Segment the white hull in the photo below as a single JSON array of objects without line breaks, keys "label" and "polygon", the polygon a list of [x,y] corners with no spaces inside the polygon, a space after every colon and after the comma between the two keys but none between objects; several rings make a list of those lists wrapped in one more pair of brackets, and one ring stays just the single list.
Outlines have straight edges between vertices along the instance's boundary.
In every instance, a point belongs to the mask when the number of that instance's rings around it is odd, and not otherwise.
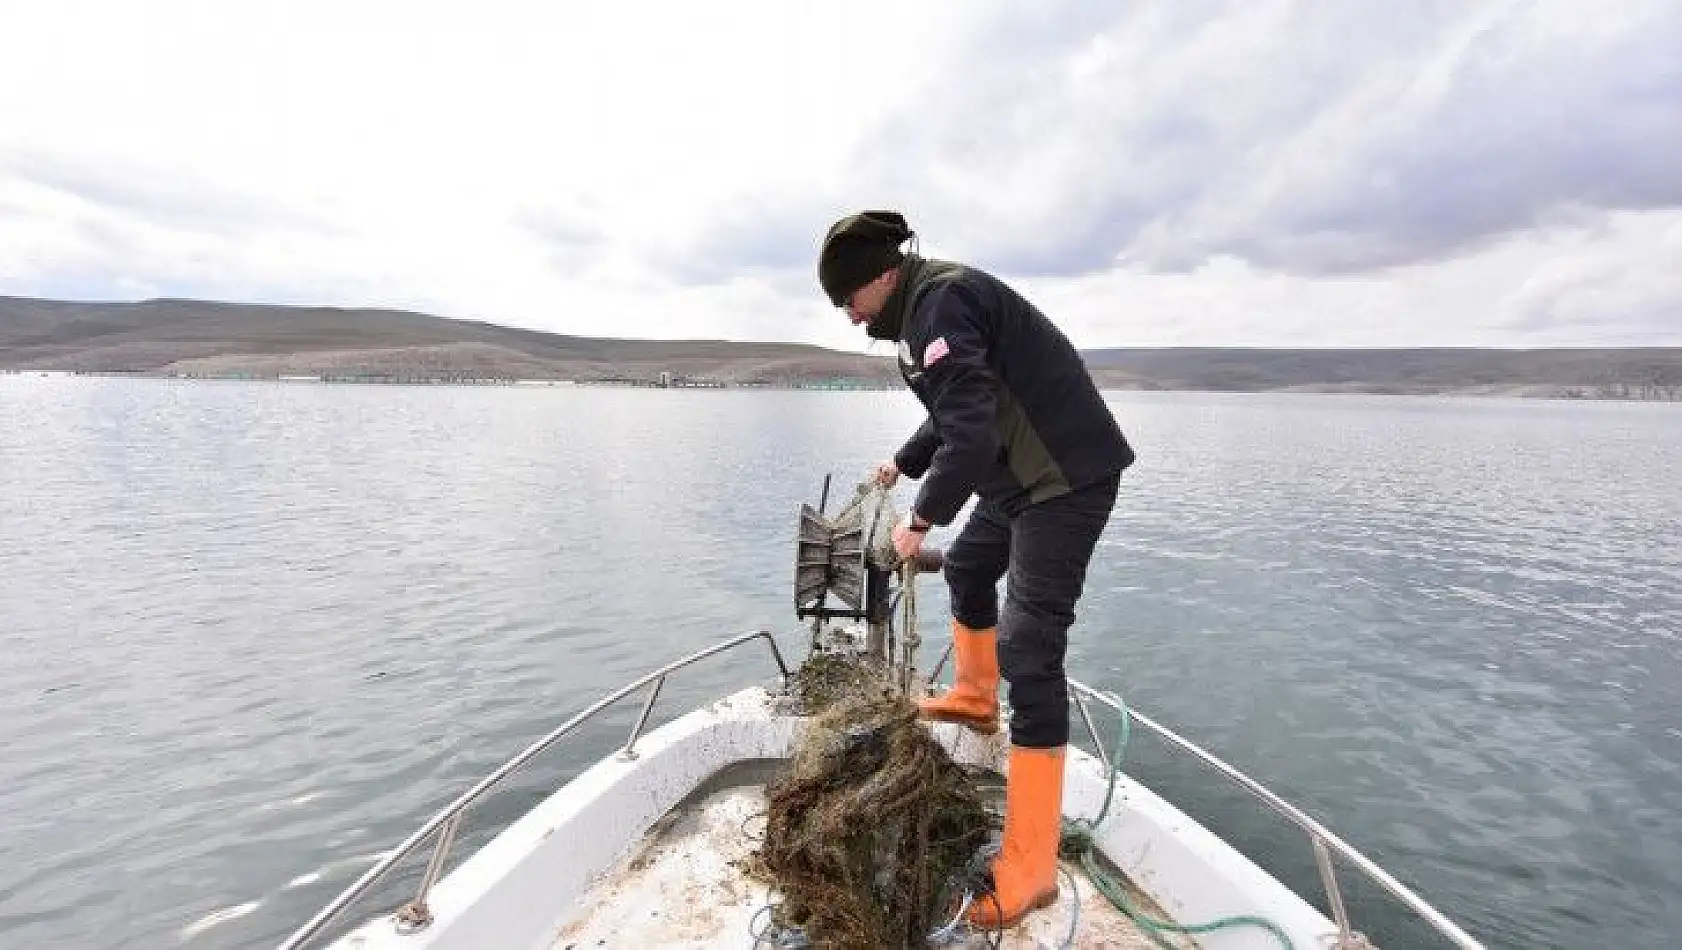
[{"label": "white hull", "polygon": [[[433,920],[417,932],[401,933],[390,915],[366,923],[333,945],[340,950],[536,950],[570,946],[749,946],[744,917],[766,900],[762,884],[733,903],[718,896],[686,895],[658,870],[629,887],[624,871],[658,821],[716,773],[736,764],[791,757],[805,720],[777,713],[775,699],[754,687],[690,713],[639,739],[635,758],[607,757],[549,797],[432,887],[428,901]],[[1281,928],[1298,948],[1326,947],[1338,934],[1332,922],[1242,855],[1148,789],[1122,775],[1117,782],[1115,804],[1094,837],[1103,855],[1177,921],[1198,922],[1246,914],[1266,918]],[[1108,774],[1101,761],[1071,748],[1066,767],[1064,811],[1072,817],[1094,816],[1102,805]],[[960,762],[1003,772],[1007,751],[1000,739],[983,739],[957,726],[938,726],[935,734]],[[1260,928],[1238,927],[1200,936],[1197,945],[1218,950],[1272,950],[1277,939]],[[725,860],[689,848],[690,878],[709,879]],[[595,906],[609,897],[619,905],[605,909]]]}]

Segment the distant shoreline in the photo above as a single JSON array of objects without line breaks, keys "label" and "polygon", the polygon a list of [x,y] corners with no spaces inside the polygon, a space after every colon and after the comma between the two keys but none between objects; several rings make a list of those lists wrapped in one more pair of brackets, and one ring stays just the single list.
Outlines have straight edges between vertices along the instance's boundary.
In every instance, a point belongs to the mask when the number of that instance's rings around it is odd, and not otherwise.
[{"label": "distant shoreline", "polygon": [[580,379],[447,375],[434,376],[378,374],[291,374],[273,375],[242,373],[206,374],[116,370],[56,370],[0,368],[0,376],[67,378],[109,378],[217,382],[274,382],[308,384],[497,387],[558,388],[620,388],[710,390],[904,391],[902,384],[849,379],[778,382],[635,378],[590,378]]},{"label": "distant shoreline", "polygon": [[[262,382],[300,384],[435,387],[572,388],[666,389],[710,391],[905,392],[903,384],[817,381],[727,383],[687,380],[663,383],[649,379],[551,379],[547,378],[346,376],[322,375],[190,374],[137,371],[80,371],[21,369],[0,369],[0,377],[103,378],[204,382]],[[1358,386],[1300,386],[1257,389],[1100,385],[1099,390],[1109,393],[1187,393],[1245,395],[1323,395],[1524,399],[1583,402],[1682,402],[1682,394],[1642,394],[1639,389],[1609,389],[1598,392],[1570,386],[1489,386],[1431,389],[1365,388]]]},{"label": "distant shoreline", "polygon": [[[560,384],[659,388],[895,391],[903,386],[893,354],[844,352],[806,344],[684,340],[634,340],[569,336],[401,311],[258,305],[189,300],[92,303],[0,297],[0,370],[189,379],[260,379],[374,384],[535,386]],[[1097,385],[1107,391],[1362,393],[1380,395],[1462,395],[1594,400],[1682,401],[1682,347],[1517,349],[1447,347],[1345,349],[1165,347],[1084,349],[1080,353]]]}]

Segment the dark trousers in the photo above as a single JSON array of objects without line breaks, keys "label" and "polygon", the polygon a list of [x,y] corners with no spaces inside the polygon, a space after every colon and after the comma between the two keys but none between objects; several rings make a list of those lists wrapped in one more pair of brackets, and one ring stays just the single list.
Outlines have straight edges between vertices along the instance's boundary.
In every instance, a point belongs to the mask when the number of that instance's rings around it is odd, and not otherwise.
[{"label": "dark trousers", "polygon": [[[1031,506],[1012,517],[985,501],[978,502],[966,524],[947,551],[944,572],[949,585],[952,612],[959,623],[977,629],[998,626],[998,666],[1009,687],[1011,743],[1021,747],[1048,748],[1067,745],[1069,730],[1067,687],[1064,668],[1067,637],[1091,555],[1114,506],[1120,477],[1116,476]],[[997,582],[1009,572],[1003,611],[998,605]]]}]

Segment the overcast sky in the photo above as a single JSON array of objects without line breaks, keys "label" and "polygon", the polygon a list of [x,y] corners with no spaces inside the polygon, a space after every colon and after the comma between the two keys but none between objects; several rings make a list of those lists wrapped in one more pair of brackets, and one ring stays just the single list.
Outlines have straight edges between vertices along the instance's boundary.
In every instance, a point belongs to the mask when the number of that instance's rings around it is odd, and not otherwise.
[{"label": "overcast sky", "polygon": [[833,218],[862,207],[904,210],[929,254],[974,263],[1025,291],[1082,346],[1682,345],[1682,1],[1366,2],[899,2],[449,3],[0,1],[0,294],[86,299],[169,297],[394,307],[584,335],[805,341],[858,350],[863,342],[815,286],[816,243]]}]

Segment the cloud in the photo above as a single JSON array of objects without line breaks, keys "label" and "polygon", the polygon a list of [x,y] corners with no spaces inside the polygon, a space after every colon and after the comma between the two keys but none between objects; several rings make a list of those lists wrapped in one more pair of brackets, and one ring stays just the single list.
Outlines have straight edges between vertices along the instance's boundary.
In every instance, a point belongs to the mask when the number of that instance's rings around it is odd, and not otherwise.
[{"label": "cloud", "polygon": [[1022,282],[1041,305],[1085,345],[1394,346],[1676,346],[1682,314],[1682,211],[1614,213],[1593,228],[1569,227],[1522,232],[1451,260],[1388,269],[1383,272],[1331,278],[1274,271],[1231,256],[1214,257],[1190,271],[1166,272],[1122,268],[1071,279],[1039,278]]},{"label": "cloud", "polygon": [[609,244],[608,234],[595,221],[601,212],[588,209],[565,209],[548,206],[519,209],[512,216],[512,224],[536,239],[546,250],[549,264],[557,273],[569,277],[581,276],[600,261]]},{"label": "cloud", "polygon": [[1334,120],[1301,133],[1302,148],[1285,147],[1260,196],[1240,185],[1222,196],[1248,212],[1223,222],[1213,208],[1200,209],[1212,231],[1181,241],[1181,253],[1212,246],[1235,252],[1262,265],[1308,273],[1350,272],[1442,259],[1515,231],[1549,226],[1555,219],[1601,212],[1682,207],[1682,165],[1660,156],[1682,154],[1682,123],[1675,118],[1682,95],[1682,12],[1673,6],[1647,10],[1621,5],[1585,26],[1580,6],[1543,5],[1457,24],[1410,76],[1375,77],[1327,116]]},{"label": "cloud", "polygon": [[16,184],[72,198],[92,210],[105,210],[138,217],[161,227],[226,235],[256,228],[304,228],[332,230],[332,219],[304,203],[284,201],[254,193],[223,187],[213,182],[183,178],[172,167],[107,161],[95,162],[91,156],[34,152],[17,150],[0,156],[0,174]]},{"label": "cloud", "polygon": [[571,7],[490,0],[471,11],[446,3],[238,5],[165,0],[150,4],[35,5],[0,37],[0,294],[199,296],[402,307],[578,334],[795,340],[856,348],[862,343],[815,289],[816,242],[832,219],[861,207],[900,207],[910,215],[925,252],[972,261],[1027,289],[1085,346],[1168,343],[1313,345],[1682,343],[1675,227],[1682,201],[1682,8],[1664,0],[1630,0],[1591,11],[1570,0],[1389,5],[1249,2],[818,4],[774,2]]},{"label": "cloud", "polygon": [[1158,270],[1187,271],[1223,254],[1296,274],[1352,273],[1437,259],[1570,213],[1682,207],[1682,123],[1676,120],[1682,92],[1682,9],[1672,4],[1625,4],[1598,12],[1589,24],[1577,3],[1388,6],[1263,3],[1158,5],[1072,19],[1080,29],[1036,35],[1014,16],[991,19],[941,65],[951,82],[910,98],[882,129],[870,171],[883,189],[919,197],[926,213],[975,254],[1023,275],[1069,276],[1104,270],[1120,261]]},{"label": "cloud", "polygon": [[[1580,230],[1558,233],[1537,243],[1551,242],[1548,266],[1529,268],[1494,307],[1487,325],[1493,329],[1527,334],[1574,335],[1584,346],[1613,336],[1626,343],[1659,344],[1676,340],[1675,328],[1682,319],[1682,212],[1613,215],[1601,233]],[[1593,327],[1592,334],[1582,334],[1583,327]]]},{"label": "cloud", "polygon": [[813,286],[821,237],[831,220],[852,210],[835,198],[791,189],[778,189],[770,193],[743,196],[715,205],[712,216],[700,219],[684,232],[672,234],[657,242],[652,260],[670,279],[687,285],[726,282],[748,275],[772,280],[796,277],[807,291]]}]

